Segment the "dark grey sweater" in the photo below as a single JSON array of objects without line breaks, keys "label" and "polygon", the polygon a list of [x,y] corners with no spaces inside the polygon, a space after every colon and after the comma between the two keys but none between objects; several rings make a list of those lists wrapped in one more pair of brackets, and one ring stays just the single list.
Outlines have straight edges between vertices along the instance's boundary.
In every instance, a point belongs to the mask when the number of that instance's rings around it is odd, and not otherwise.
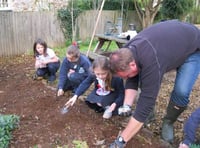
[{"label": "dark grey sweater", "polygon": [[151,27],[147,28],[142,31],[135,37],[126,44],[125,47],[130,48],[132,52],[139,70],[138,76],[131,78],[127,79],[126,84],[126,88],[133,89],[137,89],[140,83],[141,92],[134,115],[133,115],[135,119],[141,122],[145,121],[148,115],[152,110],[155,104],[156,99],[159,91],[161,82],[164,74],[165,73],[173,69],[175,69],[182,65],[188,56],[193,53],[200,49],[200,33],[199,29],[194,26],[190,24],[181,22],[176,20],[172,20],[168,21],[162,22],[152,25]]}]

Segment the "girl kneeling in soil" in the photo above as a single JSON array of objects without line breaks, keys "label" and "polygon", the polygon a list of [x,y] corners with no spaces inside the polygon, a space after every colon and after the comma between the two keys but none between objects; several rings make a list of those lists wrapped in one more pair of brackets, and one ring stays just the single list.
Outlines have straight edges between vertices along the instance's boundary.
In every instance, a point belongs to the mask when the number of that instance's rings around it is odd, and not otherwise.
[{"label": "girl kneeling in soil", "polygon": [[47,46],[46,42],[41,39],[37,39],[34,44],[33,46],[33,50],[35,59],[35,63],[36,73],[34,77],[35,80],[39,75],[39,77],[43,77],[48,76],[48,83],[52,83],[56,78],[56,73],[58,70],[60,66],[60,62],[59,58],[58,58],[53,50],[49,48],[47,48]]},{"label": "girl kneeling in soil", "polygon": [[90,108],[95,110],[95,112],[99,113],[104,112],[103,117],[107,119],[111,117],[112,115],[116,115],[118,112],[118,108],[123,104],[124,94],[124,86],[123,81],[121,78],[113,76],[111,75],[109,60],[105,57],[99,57],[93,61],[92,68],[92,72],[79,86],[76,91],[74,95],[65,105],[66,106],[72,105],[76,102],[77,98],[85,92],[91,85],[94,82],[95,85],[93,90],[87,97],[85,102]]}]

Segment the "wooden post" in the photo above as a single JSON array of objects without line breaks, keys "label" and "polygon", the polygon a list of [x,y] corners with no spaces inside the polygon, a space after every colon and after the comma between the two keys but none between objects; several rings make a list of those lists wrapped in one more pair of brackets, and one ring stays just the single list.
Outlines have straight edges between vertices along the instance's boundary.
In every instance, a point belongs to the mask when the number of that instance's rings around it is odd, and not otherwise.
[{"label": "wooden post", "polygon": [[99,20],[101,14],[105,1],[106,0],[103,0],[101,6],[100,10],[99,11],[95,25],[92,35],[92,38],[91,38],[89,46],[87,51],[86,56],[89,56],[89,52],[94,38],[95,33]]}]

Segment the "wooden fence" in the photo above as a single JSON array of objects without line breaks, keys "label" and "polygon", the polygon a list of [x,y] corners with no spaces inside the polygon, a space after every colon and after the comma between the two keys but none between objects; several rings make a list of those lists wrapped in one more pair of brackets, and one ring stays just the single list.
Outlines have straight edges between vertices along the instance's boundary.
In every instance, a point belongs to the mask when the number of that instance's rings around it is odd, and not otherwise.
[{"label": "wooden fence", "polygon": [[[92,11],[86,11],[84,12],[78,17],[77,22],[77,32],[78,36],[81,40],[85,40],[89,38],[91,38],[94,27],[98,13],[98,11],[90,10]],[[107,21],[111,21],[112,23],[117,24],[118,18],[120,17],[121,11],[107,11],[103,10],[101,14],[97,27],[96,31],[95,33],[99,34],[104,33],[104,28],[105,24]],[[127,31],[129,24],[133,23],[138,28],[135,28],[139,30],[141,29],[136,12],[132,11],[128,11],[124,17],[123,15],[123,31]]]},{"label": "wooden fence", "polygon": [[[44,39],[47,43],[49,47],[53,48],[54,47],[63,46],[65,42],[64,36],[62,32],[60,27],[60,23],[57,19],[57,14],[50,12],[10,12],[6,12],[0,11],[0,57],[5,56],[18,55],[28,51],[32,49],[33,43],[35,39],[40,38]],[[76,21],[76,28],[77,40],[82,40],[82,41],[91,39],[92,34],[98,13],[98,11],[86,11],[80,15]],[[96,33],[104,33],[104,28],[106,21],[110,21],[116,24],[117,20],[120,16],[120,12],[116,11],[103,11],[100,18],[97,28]],[[126,31],[129,23],[134,23],[138,27],[137,15],[133,12],[128,12],[126,16],[127,17],[123,17],[123,30]]]},{"label": "wooden fence", "polygon": [[1,12],[0,10],[0,57],[5,56],[18,55],[26,52],[31,49],[32,49],[34,41],[38,38],[40,38],[44,39],[47,43],[49,47],[52,47],[64,45],[65,40],[62,32],[61,31],[59,23],[54,13],[48,12]]}]

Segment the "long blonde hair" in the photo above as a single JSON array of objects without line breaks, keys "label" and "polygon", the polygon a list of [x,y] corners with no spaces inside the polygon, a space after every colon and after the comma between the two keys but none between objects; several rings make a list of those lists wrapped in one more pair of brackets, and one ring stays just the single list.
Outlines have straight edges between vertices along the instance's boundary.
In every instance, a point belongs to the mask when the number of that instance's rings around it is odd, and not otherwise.
[{"label": "long blonde hair", "polygon": [[99,57],[97,57],[93,62],[92,66],[92,70],[96,69],[94,68],[99,68],[103,70],[108,71],[108,75],[107,75],[105,83],[106,83],[106,90],[107,90],[111,91],[112,89],[111,84],[112,78],[112,74],[110,68],[110,63],[108,58],[103,56]]}]

